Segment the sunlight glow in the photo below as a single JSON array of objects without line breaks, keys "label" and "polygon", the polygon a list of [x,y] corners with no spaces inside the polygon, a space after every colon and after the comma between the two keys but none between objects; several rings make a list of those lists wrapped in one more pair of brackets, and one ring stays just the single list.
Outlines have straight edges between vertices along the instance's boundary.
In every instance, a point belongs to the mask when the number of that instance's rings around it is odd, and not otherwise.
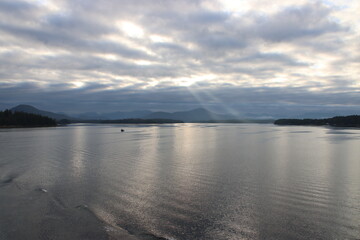
[{"label": "sunlight glow", "polygon": [[144,32],[143,28],[131,22],[127,21],[122,21],[119,23],[117,23],[118,27],[127,35],[132,38],[143,38],[144,36]]},{"label": "sunlight glow", "polygon": [[117,55],[113,54],[95,54],[95,56],[108,60],[113,61],[115,61],[119,59]]},{"label": "sunlight glow", "polygon": [[161,43],[166,42],[173,42],[172,38],[166,36],[156,35],[150,35],[150,40],[153,42],[157,42]]},{"label": "sunlight glow", "polygon": [[62,10],[61,9],[61,7],[56,4],[56,2],[60,2],[61,1],[44,0],[28,0],[29,3],[33,3],[34,2],[38,5],[44,7],[53,12],[58,11]]},{"label": "sunlight glow", "polygon": [[208,74],[204,75],[198,75],[187,77],[178,78],[173,80],[178,86],[190,87],[192,85],[197,82],[204,81],[210,81],[216,79],[217,76],[213,74]]},{"label": "sunlight glow", "polygon": [[133,62],[137,65],[145,66],[152,65],[153,65],[153,63],[149,61],[143,60],[137,60]]},{"label": "sunlight glow", "polygon": [[[157,55],[149,48],[147,48],[140,42],[135,40],[139,40],[125,37],[124,36],[117,33],[117,34],[111,33],[113,34],[108,34],[103,36],[103,39],[107,41],[110,41],[116,44],[119,44],[124,45],[129,48],[139,50],[137,51],[142,51],[147,54],[153,56]],[[119,58],[120,58],[120,56],[116,56]]]},{"label": "sunlight glow", "polygon": [[218,1],[222,4],[225,11],[241,13],[246,12],[250,10],[251,6],[248,1],[243,1],[225,0],[220,0]]},{"label": "sunlight glow", "polygon": [[85,83],[78,81],[73,81],[75,82],[71,82],[74,86],[76,88],[80,88],[84,86],[85,84]]}]

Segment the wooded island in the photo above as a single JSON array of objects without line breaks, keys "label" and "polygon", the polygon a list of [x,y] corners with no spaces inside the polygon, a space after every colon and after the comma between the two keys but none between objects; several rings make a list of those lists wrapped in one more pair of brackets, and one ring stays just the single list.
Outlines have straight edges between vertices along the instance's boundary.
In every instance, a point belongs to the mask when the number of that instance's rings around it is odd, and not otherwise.
[{"label": "wooded island", "polygon": [[0,111],[0,127],[4,128],[13,127],[45,127],[56,126],[57,124],[55,120],[48,117],[43,116],[35,114],[28,113],[22,112],[13,112],[10,110],[6,110],[4,111]]},{"label": "wooded island", "polygon": [[337,116],[332,118],[318,119],[279,119],[274,122],[274,124],[279,125],[297,125],[320,126],[327,125],[337,127],[360,127],[360,115],[352,115],[348,116]]}]

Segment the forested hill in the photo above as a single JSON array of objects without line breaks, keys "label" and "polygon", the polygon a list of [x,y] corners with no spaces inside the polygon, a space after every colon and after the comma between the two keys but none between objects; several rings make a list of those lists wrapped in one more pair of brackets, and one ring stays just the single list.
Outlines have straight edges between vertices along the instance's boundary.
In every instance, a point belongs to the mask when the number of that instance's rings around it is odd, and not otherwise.
[{"label": "forested hill", "polygon": [[326,125],[338,127],[360,127],[360,115],[352,115],[348,116],[337,116],[332,118],[320,119],[279,119],[274,122],[274,124],[279,125],[310,125],[319,126]]},{"label": "forested hill", "polygon": [[22,104],[20,105],[19,105],[10,109],[13,112],[23,112],[28,113],[35,114],[48,117],[55,120],[59,121],[63,119],[72,119],[72,118],[66,115],[62,114],[60,114],[48,111],[41,110],[29,105]]},{"label": "forested hill", "polygon": [[55,120],[48,117],[43,116],[35,114],[28,113],[22,112],[13,112],[10,110],[6,110],[4,111],[0,111],[0,127],[39,127],[56,126],[56,122]]}]

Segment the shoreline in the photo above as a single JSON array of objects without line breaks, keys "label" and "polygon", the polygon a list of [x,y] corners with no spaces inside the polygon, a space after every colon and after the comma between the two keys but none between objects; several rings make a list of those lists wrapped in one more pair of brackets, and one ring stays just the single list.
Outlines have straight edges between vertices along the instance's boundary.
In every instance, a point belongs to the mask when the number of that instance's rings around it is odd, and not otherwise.
[{"label": "shoreline", "polygon": [[1,126],[0,124],[0,129],[4,129],[19,128],[41,128],[52,127],[56,127],[59,125],[51,126],[43,126],[39,125],[33,126],[21,126],[11,125]]}]

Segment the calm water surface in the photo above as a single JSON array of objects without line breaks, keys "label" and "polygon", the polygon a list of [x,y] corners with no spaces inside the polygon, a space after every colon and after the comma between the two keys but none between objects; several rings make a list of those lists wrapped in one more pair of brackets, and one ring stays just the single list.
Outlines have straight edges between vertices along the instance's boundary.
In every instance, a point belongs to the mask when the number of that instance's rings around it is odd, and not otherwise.
[{"label": "calm water surface", "polygon": [[26,129],[0,129],[0,239],[127,239],[125,235],[139,239],[171,239],[176,240],[207,239],[211,240],[228,239],[360,239],[360,129],[335,129],[320,127],[283,127],[263,124],[177,124],[171,125],[73,125],[66,127]]}]

